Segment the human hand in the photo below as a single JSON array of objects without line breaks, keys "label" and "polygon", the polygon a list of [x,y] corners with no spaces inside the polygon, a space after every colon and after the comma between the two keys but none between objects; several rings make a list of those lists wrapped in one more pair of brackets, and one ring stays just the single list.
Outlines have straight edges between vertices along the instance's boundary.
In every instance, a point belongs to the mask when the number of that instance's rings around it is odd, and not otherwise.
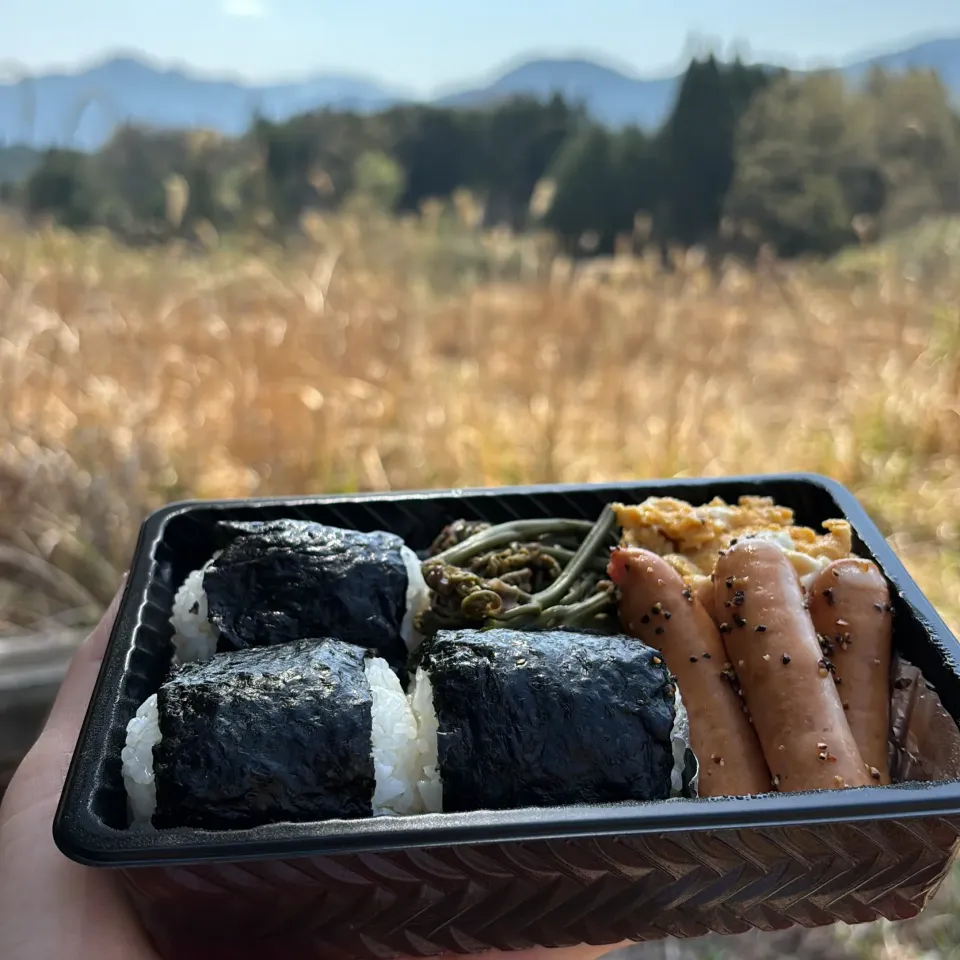
[{"label": "human hand", "polygon": [[[42,733],[18,769],[0,807],[0,939],[4,960],[161,960],[140,923],[118,879],[108,870],[84,867],[65,858],[55,846],[52,835],[52,823],[71,758],[119,606],[119,591],[101,621],[76,653]],[[541,949],[505,954],[485,954],[486,960],[594,960],[617,947],[584,947]]]},{"label": "human hand", "polygon": [[0,808],[0,943],[5,960],[100,960],[159,960],[118,882],[108,871],[87,868],[66,859],[53,844],[52,823],[70,760],[117,612],[119,591],[103,618],[76,653],[42,733],[14,775]]}]

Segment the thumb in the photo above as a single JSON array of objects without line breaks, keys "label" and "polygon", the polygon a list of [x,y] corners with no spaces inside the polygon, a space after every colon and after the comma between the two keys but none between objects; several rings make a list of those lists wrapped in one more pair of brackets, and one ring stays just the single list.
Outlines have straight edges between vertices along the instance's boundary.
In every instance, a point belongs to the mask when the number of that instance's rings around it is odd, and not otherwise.
[{"label": "thumb", "polygon": [[70,761],[117,613],[123,588],[123,583],[101,620],[75,654],[43,730],[14,775],[5,795],[0,813],[0,824],[14,809],[47,801],[60,794]]},{"label": "thumb", "polygon": [[59,690],[46,724],[43,733],[52,733],[65,740],[74,741],[78,734],[94,688],[113,627],[115,623],[126,581],[125,573],[115,596],[100,621],[76,652]]}]

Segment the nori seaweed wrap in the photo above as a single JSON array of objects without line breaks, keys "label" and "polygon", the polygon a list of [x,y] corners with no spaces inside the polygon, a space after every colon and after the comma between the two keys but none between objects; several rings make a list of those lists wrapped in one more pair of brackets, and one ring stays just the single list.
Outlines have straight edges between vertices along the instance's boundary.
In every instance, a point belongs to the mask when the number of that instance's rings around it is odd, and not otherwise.
[{"label": "nori seaweed wrap", "polygon": [[421,729],[421,766],[427,778],[418,785],[429,809],[439,810],[441,783],[443,812],[666,799],[681,789],[685,764],[695,762],[687,750],[682,731],[685,715],[670,675],[655,650],[630,637],[561,631],[535,632],[490,629],[442,631],[422,646],[412,702]]},{"label": "nori seaweed wrap", "polygon": [[372,696],[364,674],[365,651],[347,644],[302,642],[213,658],[208,663],[186,665],[158,691],[158,714],[163,738],[154,751],[154,770],[157,787],[156,826],[200,826],[212,829],[249,827],[273,821],[294,821],[371,816],[374,772],[370,738]]},{"label": "nori seaweed wrap", "polygon": [[333,640],[310,640],[272,647],[248,649],[181,666],[140,709],[128,727],[123,757],[124,773],[134,822],[152,822],[158,828],[240,829],[279,821],[294,822],[368,817],[376,813],[407,813],[416,810],[416,789],[409,779],[413,767],[416,726],[400,683],[384,659],[372,657],[360,647]]},{"label": "nori seaweed wrap", "polygon": [[413,635],[413,617],[428,598],[418,559],[399,536],[379,531],[367,533],[298,520],[286,519],[262,522],[222,522],[218,531],[230,540],[203,573],[207,620],[218,633],[218,651],[280,644],[308,637],[332,637],[376,651],[395,666],[404,663]]}]

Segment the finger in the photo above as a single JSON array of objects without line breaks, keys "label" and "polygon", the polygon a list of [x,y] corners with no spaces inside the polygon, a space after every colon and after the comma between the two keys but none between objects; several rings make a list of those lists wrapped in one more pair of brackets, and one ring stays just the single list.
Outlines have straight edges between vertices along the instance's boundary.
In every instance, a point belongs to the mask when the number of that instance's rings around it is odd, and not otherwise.
[{"label": "finger", "polygon": [[126,579],[124,574],[117,592],[100,621],[75,653],[58,693],[43,732],[55,731],[62,735],[76,737],[83,720],[117,614]]},{"label": "finger", "polygon": [[[202,943],[192,942],[182,943],[175,938],[160,943],[158,950],[164,956],[175,956],[180,960],[259,960],[306,955],[314,956],[316,948],[314,938],[308,938],[308,945],[301,945],[300,941],[285,942],[281,940],[266,947],[260,942],[239,945],[233,938],[229,942],[204,939]],[[637,945],[630,940],[601,946],[582,945],[571,947],[552,948],[540,947],[515,951],[491,951],[474,955],[464,954],[444,954],[436,956],[433,960],[468,960],[472,955],[481,960],[597,960],[615,951]],[[418,960],[411,955],[398,960]]]},{"label": "finger", "polygon": [[594,946],[582,945],[565,948],[538,948],[501,954],[503,960],[596,960],[614,951],[635,945],[630,941],[624,941],[619,943],[602,946]]},{"label": "finger", "polygon": [[118,610],[125,577],[116,595],[99,623],[75,653],[46,722],[38,738],[20,765],[4,796],[0,821],[14,809],[37,806],[60,794],[86,709],[101,665],[107,642]]}]

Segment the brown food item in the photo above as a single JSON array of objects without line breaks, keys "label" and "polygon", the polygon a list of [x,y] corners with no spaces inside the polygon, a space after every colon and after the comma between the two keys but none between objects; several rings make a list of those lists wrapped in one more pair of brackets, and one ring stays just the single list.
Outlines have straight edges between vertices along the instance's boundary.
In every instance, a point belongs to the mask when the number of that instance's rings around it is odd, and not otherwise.
[{"label": "brown food item", "polygon": [[749,539],[738,543],[719,558],[715,580],[715,606],[722,621],[720,630],[775,783],[783,792],[872,785],[872,780],[846,718],[830,661],[822,655],[800,582],[792,564],[773,543]]},{"label": "brown food item", "polygon": [[618,549],[612,554],[608,574],[620,588],[619,614],[622,626],[629,634],[660,651],[669,670],[675,676],[688,713],[692,748],[699,761],[699,796],[742,796],[772,791],[771,776],[755,732],[748,719],[741,699],[724,674],[727,656],[715,622],[678,573],[663,559],[650,551]]},{"label": "brown food item", "polygon": [[920,670],[894,653],[891,671],[892,684],[891,707],[891,734],[890,769],[892,781],[899,783],[960,779],[960,729],[951,715],[944,707],[936,691],[923,677]]},{"label": "brown food item", "polygon": [[821,642],[841,681],[841,698],[846,707],[847,719],[863,758],[876,782],[889,785],[888,743],[890,728],[890,676],[892,649],[892,610],[888,585],[875,563],[861,559],[843,559],[830,563],[812,584],[808,596],[810,615]]}]

